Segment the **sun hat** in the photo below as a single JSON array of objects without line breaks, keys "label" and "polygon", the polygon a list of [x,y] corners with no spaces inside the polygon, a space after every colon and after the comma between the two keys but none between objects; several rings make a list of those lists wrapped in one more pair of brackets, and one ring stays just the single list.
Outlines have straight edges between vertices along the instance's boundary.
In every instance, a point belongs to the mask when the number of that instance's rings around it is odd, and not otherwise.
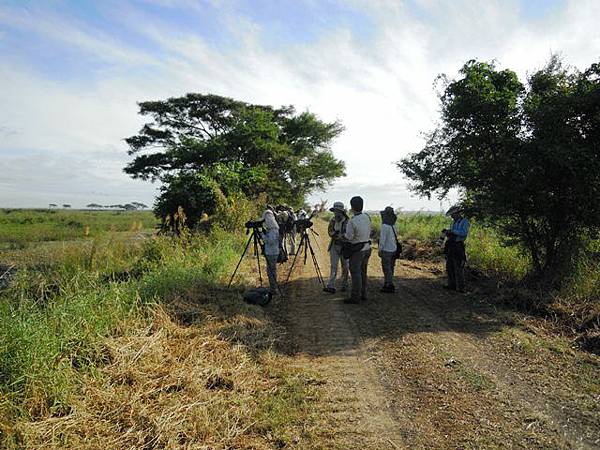
[{"label": "sun hat", "polygon": [[450,207],[448,211],[446,212],[446,216],[451,216],[456,213],[460,213],[463,212],[463,208],[462,207],[458,205],[453,205],[455,206]]},{"label": "sun hat", "polygon": [[345,214],[346,212],[343,202],[337,201],[335,202],[334,202],[332,207],[329,210],[332,212],[340,212]]}]

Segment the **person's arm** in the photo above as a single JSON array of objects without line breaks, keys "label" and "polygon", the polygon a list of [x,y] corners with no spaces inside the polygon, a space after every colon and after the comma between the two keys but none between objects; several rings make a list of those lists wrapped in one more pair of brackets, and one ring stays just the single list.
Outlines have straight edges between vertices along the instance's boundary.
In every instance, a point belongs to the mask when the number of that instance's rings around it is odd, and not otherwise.
[{"label": "person's arm", "polygon": [[329,221],[328,230],[328,235],[333,238],[335,234],[334,223],[334,219],[332,219]]},{"label": "person's arm", "polygon": [[352,241],[352,240],[354,237],[354,225],[352,221],[353,220],[348,220],[346,227],[346,231],[344,236],[347,241]]}]

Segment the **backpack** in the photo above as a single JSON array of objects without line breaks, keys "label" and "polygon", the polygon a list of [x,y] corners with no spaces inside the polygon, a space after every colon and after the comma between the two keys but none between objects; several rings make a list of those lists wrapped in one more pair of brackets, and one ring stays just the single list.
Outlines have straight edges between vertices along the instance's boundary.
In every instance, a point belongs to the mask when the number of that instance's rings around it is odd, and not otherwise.
[{"label": "backpack", "polygon": [[271,300],[271,294],[267,288],[263,287],[259,287],[246,292],[243,296],[243,300],[250,304],[256,304],[260,306],[264,306],[268,304]]},{"label": "backpack", "polygon": [[396,243],[397,248],[394,254],[394,259],[399,259],[401,258],[402,250],[402,245],[398,240],[394,225],[393,227],[392,225],[392,229],[395,237]]}]

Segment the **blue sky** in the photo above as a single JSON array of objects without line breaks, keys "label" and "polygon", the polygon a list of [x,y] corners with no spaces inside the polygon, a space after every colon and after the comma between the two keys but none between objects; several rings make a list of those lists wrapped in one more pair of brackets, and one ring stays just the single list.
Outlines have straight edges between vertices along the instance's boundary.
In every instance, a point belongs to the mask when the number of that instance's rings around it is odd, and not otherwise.
[{"label": "blue sky", "polygon": [[121,170],[129,159],[122,139],[135,133],[142,124],[135,102],[195,92],[209,92],[264,104],[295,104],[299,110],[309,109],[326,120],[341,119],[347,130],[334,144],[333,152],[348,163],[348,175],[326,192],[316,194],[313,199],[346,200],[357,192],[364,196],[370,209],[392,204],[410,209],[438,209],[440,204],[412,196],[392,162],[421,146],[421,134],[434,126],[438,110],[432,83],[438,73],[455,74],[462,63],[471,58],[495,61],[524,75],[543,65],[553,51],[561,53],[567,62],[583,69],[600,58],[600,36],[596,30],[600,17],[600,2],[589,0],[468,1],[414,0],[297,0],[293,1],[173,0],[86,1],[82,0],[0,0],[0,207],[35,206],[68,203],[79,206],[89,203],[153,202],[156,185],[129,179]]}]

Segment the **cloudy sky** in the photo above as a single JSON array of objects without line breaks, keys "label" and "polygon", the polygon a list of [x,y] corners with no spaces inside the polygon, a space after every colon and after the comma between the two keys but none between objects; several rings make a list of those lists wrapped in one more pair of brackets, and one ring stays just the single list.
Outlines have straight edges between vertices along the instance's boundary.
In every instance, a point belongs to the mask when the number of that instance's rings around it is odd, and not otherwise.
[{"label": "cloudy sky", "polygon": [[335,155],[347,162],[347,175],[326,192],[316,194],[313,199],[346,200],[356,193],[364,195],[369,210],[391,204],[409,209],[439,209],[440,205],[411,195],[393,162],[422,145],[420,133],[434,127],[438,108],[433,82],[441,72],[453,76],[467,59],[496,60],[501,67],[513,68],[523,77],[543,65],[552,53],[561,53],[566,62],[582,69],[600,60],[600,0],[237,0],[0,0],[0,207],[30,207],[69,203],[76,207],[92,202],[110,204],[137,201],[152,204],[157,186],[128,178],[121,170],[129,160],[123,138],[135,134],[142,124],[135,102],[181,95],[188,92],[213,93],[260,104],[295,105],[298,110],[310,110],[325,120],[341,120],[347,129],[332,147]]}]

